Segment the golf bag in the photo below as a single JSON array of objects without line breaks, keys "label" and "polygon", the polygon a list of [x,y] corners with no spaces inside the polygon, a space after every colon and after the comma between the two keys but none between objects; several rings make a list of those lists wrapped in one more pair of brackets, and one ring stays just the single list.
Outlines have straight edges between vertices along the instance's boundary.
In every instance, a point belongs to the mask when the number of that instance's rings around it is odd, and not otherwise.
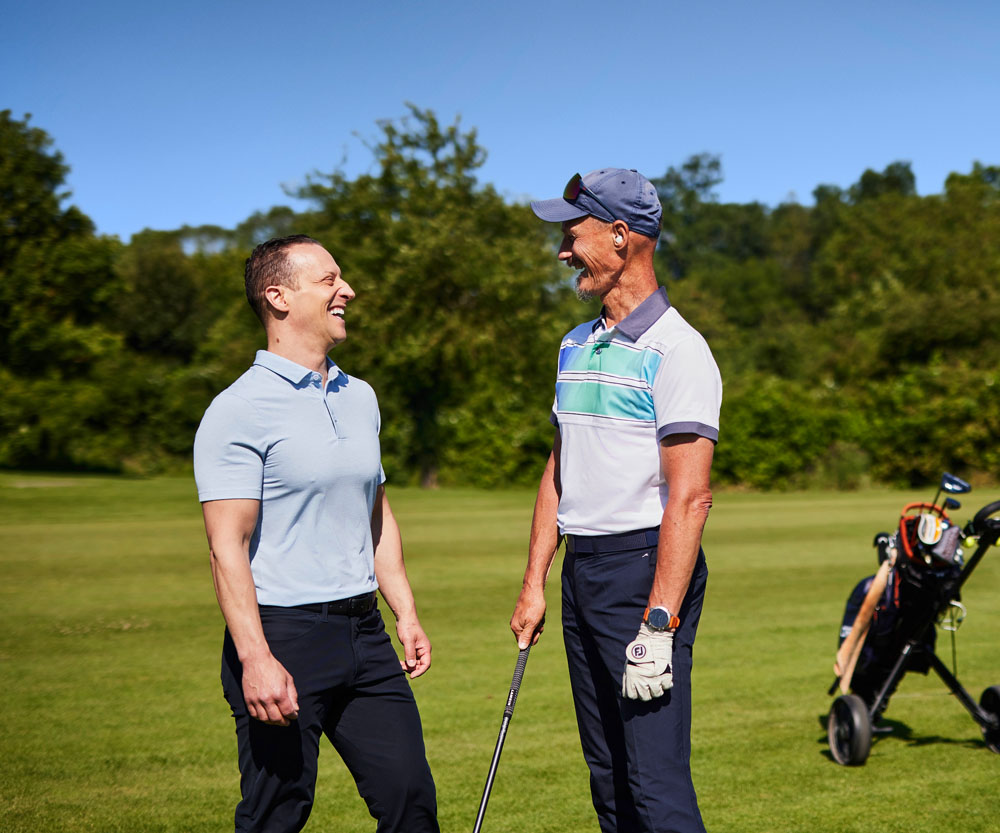
[{"label": "golf bag", "polygon": [[[911,671],[926,674],[933,669],[980,726],[987,749],[1000,753],[1000,685],[985,689],[978,705],[935,653],[935,624],[949,622],[953,631],[965,612],[960,600],[960,589],[985,554],[1000,538],[1000,501],[985,505],[963,528],[952,522],[948,513],[961,507],[958,501],[948,497],[939,505],[936,500],[941,493],[960,494],[972,490],[968,483],[946,473],[932,503],[911,503],[904,507],[895,533],[879,533],[875,538],[880,564],[878,572],[859,583],[849,596],[841,626],[834,670],[837,677],[828,692],[842,691],[832,705],[827,721],[831,755],[841,765],[864,764],[871,747],[873,729],[904,675]],[[975,549],[966,563],[963,547]]]},{"label": "golf bag", "polygon": [[[889,570],[885,586],[878,599],[851,681],[851,690],[863,699],[869,708],[875,703],[876,696],[891,674],[896,659],[913,630],[908,624],[919,616],[919,612],[934,604],[933,590],[960,572],[961,554],[953,551],[949,566],[929,566],[925,561],[913,562],[908,558],[899,559],[895,554],[901,551],[900,540],[901,531],[892,534],[879,532],[873,543],[879,549],[879,563],[891,558],[895,561]],[[936,641],[936,630],[928,627],[916,641],[906,660],[904,671],[927,674],[931,668],[930,657],[934,652]],[[870,575],[857,584],[847,600],[839,636],[838,648],[850,634],[864,600],[876,576]],[[894,683],[873,717],[877,722],[895,688]],[[917,539],[911,543],[911,551],[915,548],[923,549],[925,545]],[[904,527],[915,527],[906,517]]]}]

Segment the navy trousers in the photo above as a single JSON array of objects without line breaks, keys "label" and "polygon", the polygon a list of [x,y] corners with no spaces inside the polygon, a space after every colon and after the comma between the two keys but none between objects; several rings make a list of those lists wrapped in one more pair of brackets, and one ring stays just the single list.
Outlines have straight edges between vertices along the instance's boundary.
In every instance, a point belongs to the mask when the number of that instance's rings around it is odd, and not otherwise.
[{"label": "navy trousers", "polygon": [[673,687],[664,695],[649,702],[626,699],[621,694],[626,646],[636,637],[648,599],[655,568],[656,543],[638,549],[594,554],[566,551],[562,576],[562,624],[576,713],[584,755],[589,768],[592,797],[602,833],[705,833],[690,772],[690,744],[692,651],[705,593],[707,566],[701,551],[679,615],[681,623],[673,639]]},{"label": "navy trousers", "polygon": [[320,736],[325,734],[347,765],[372,816],[378,820],[377,832],[438,833],[435,788],[426,758],[418,710],[377,608],[359,616],[334,614],[273,607],[260,610],[263,627],[271,651],[293,677],[299,697],[299,717],[287,727],[267,725],[249,716],[242,693],[242,669],[229,633],[225,635],[222,666],[223,691],[235,717],[242,796],[235,813],[236,833],[294,833],[304,827],[313,804]]}]

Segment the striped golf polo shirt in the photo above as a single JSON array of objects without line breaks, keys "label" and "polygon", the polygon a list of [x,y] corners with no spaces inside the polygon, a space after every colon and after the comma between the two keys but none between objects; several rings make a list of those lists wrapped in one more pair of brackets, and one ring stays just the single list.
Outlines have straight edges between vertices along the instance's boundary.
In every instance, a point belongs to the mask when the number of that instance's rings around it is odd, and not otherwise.
[{"label": "striped golf polo shirt", "polygon": [[561,444],[558,522],[561,532],[579,535],[602,535],[659,526],[669,490],[661,469],[659,441],[672,434],[696,434],[717,442],[722,385],[718,368],[705,339],[672,308],[662,287],[614,327],[607,329],[603,317],[579,326],[566,335],[561,343],[552,422],[559,428]]}]

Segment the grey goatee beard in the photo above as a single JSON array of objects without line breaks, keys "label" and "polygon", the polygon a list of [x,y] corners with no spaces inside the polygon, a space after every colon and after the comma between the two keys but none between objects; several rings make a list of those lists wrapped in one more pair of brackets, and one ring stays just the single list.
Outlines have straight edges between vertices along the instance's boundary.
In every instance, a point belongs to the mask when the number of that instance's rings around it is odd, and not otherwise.
[{"label": "grey goatee beard", "polygon": [[582,279],[578,278],[576,283],[575,290],[578,299],[583,302],[587,302],[598,296],[595,292],[589,290],[583,289],[581,285]]}]

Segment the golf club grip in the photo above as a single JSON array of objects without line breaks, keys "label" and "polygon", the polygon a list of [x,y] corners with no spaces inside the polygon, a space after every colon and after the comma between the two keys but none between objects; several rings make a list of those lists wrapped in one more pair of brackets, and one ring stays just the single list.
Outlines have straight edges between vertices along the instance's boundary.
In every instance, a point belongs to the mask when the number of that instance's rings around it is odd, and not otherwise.
[{"label": "golf club grip", "polygon": [[512,715],[525,669],[529,651],[530,651],[530,645],[520,651],[518,657],[506,706],[504,713],[505,717],[509,719]]}]

